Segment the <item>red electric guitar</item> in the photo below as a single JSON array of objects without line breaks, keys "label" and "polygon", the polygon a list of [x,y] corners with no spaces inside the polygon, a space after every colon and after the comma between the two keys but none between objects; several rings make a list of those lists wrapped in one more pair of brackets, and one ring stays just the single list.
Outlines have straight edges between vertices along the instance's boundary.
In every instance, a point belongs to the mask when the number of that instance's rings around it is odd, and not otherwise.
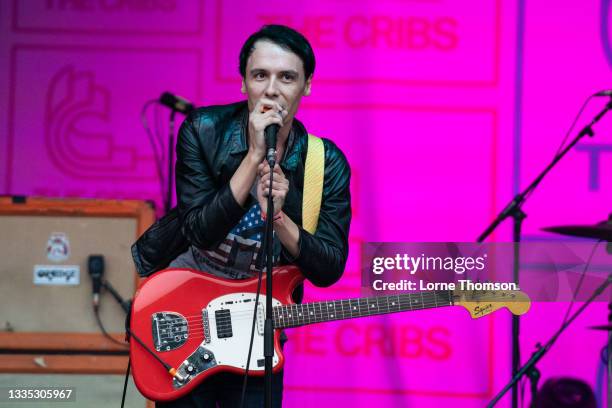
[{"label": "red electric guitar", "polygon": [[[211,375],[221,371],[244,373],[250,339],[257,284],[257,277],[246,280],[228,280],[188,269],[168,269],[154,274],[142,284],[136,293],[132,309],[131,330],[134,335],[130,343],[130,354],[136,386],[145,397],[157,401],[173,400],[186,394]],[[525,293],[518,291],[438,291],[402,294],[387,296],[298,304],[292,302],[291,293],[304,279],[298,267],[277,267],[274,272],[274,328],[281,329],[322,322],[397,312],[457,305],[465,307],[474,319],[506,306],[513,314],[523,314],[530,308],[530,300]],[[265,280],[264,276],[259,304],[249,373],[264,375],[263,338],[265,311]],[[279,341],[280,332],[276,329],[274,338],[275,352],[273,363],[275,372],[281,369],[284,361]]]}]

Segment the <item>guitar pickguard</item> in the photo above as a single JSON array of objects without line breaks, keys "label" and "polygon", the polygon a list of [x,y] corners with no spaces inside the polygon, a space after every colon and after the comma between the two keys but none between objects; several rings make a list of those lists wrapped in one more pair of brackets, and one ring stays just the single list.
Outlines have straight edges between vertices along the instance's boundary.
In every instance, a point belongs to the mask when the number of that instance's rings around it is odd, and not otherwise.
[{"label": "guitar pickguard", "polygon": [[[203,326],[204,339],[193,353],[183,361],[177,369],[179,380],[175,377],[172,386],[176,389],[183,387],[200,374],[216,366],[221,365],[245,370],[251,332],[251,326],[255,302],[255,293],[233,293],[213,299],[201,312],[202,322],[190,323]],[[265,294],[260,296],[253,342],[253,347],[249,367],[250,371],[263,371],[263,346],[265,315]],[[280,360],[276,352],[273,358],[273,365],[277,365]],[[277,300],[273,298],[273,305],[277,306],[282,304]]]}]

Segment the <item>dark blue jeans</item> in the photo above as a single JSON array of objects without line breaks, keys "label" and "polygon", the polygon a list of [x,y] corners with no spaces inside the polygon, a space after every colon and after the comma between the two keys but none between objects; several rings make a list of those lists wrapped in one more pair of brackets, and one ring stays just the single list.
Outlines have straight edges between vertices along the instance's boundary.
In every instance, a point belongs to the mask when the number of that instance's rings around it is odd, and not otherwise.
[{"label": "dark blue jeans", "polygon": [[[240,403],[243,380],[243,376],[229,373],[221,373],[211,377],[195,388],[192,392],[185,396],[173,401],[164,403],[157,402],[155,408],[240,408]],[[265,380],[263,376],[259,377],[251,376],[248,381],[243,408],[260,408],[264,406]],[[281,408],[282,404],[283,380],[283,372],[273,375],[273,399],[272,406],[275,408]]]}]

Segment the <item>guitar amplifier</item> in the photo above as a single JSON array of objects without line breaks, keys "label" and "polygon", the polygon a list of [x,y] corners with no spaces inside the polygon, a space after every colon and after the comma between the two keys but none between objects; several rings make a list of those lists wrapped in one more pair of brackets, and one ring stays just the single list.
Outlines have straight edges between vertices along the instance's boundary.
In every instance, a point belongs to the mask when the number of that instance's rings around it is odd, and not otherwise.
[{"label": "guitar amplifier", "polygon": [[[130,201],[2,197],[0,204],[0,372],[92,373],[105,374],[124,372],[127,364],[127,348],[110,340],[101,333],[93,312],[92,301],[92,283],[88,270],[88,259],[91,254],[104,256],[105,269],[103,277],[126,299],[131,298],[138,282],[130,252],[131,244],[154,222],[154,212],[150,205],[141,201]],[[100,318],[107,331],[117,340],[123,341],[125,312],[109,293],[103,290],[100,299]]]}]

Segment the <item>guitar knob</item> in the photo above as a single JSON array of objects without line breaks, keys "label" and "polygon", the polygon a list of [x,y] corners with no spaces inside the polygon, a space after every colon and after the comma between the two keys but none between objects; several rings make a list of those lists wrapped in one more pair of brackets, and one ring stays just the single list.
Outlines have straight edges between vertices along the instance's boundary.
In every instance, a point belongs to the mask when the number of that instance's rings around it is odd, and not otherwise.
[{"label": "guitar knob", "polygon": [[190,366],[187,367],[187,371],[191,373],[192,371],[193,373],[194,367],[190,365]]},{"label": "guitar knob", "polygon": [[206,362],[207,361],[210,359],[210,355],[207,353],[206,352],[203,356],[203,358]]}]

